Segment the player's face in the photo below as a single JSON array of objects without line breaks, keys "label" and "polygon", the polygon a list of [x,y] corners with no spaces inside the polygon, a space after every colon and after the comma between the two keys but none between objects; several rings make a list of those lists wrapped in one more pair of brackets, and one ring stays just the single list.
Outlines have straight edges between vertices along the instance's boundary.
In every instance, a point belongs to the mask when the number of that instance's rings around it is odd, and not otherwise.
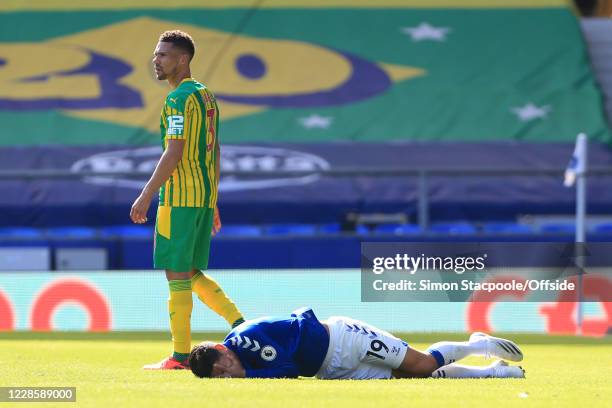
[{"label": "player's face", "polygon": [[180,53],[179,50],[174,47],[172,43],[166,42],[159,42],[156,47],[154,54],[153,61],[152,59],[155,75],[158,80],[165,80],[173,76],[178,71],[179,65],[181,62],[181,58],[184,54]]},{"label": "player's face", "polygon": [[235,353],[225,347],[221,352],[218,360],[214,363],[213,368],[211,372],[211,377],[236,377],[239,372],[243,370],[243,366],[238,358]]}]

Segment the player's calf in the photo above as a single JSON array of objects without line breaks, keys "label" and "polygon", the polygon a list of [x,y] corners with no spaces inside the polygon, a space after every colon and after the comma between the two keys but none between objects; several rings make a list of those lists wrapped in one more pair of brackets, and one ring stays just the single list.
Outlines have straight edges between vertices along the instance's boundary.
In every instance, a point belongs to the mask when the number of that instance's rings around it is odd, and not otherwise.
[{"label": "player's calf", "polygon": [[421,352],[415,349],[409,348],[401,364],[397,369],[393,370],[393,376],[396,378],[425,378],[431,376],[432,374],[438,367],[436,359],[430,354]]}]

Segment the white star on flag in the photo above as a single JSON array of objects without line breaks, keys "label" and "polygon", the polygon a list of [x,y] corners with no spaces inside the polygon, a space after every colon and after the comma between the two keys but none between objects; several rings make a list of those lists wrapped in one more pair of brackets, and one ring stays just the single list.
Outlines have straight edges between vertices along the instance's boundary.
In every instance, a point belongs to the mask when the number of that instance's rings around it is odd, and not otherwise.
[{"label": "white star on flag", "polygon": [[333,119],[332,117],[327,117],[321,116],[317,114],[312,114],[307,117],[300,118],[299,121],[301,125],[308,129],[317,128],[326,129],[330,126]]},{"label": "white star on flag", "polygon": [[517,115],[518,119],[523,122],[527,122],[536,119],[541,118],[545,118],[551,110],[551,107],[548,105],[539,107],[530,102],[525,105],[526,106],[511,108],[512,112]]},{"label": "white star on flag", "polygon": [[411,36],[413,42],[417,42],[425,40],[430,40],[437,41],[441,42],[446,40],[446,35],[451,29],[447,27],[437,27],[433,26],[426,22],[422,22],[422,23],[415,27],[405,27],[401,28],[401,32],[407,35]]}]

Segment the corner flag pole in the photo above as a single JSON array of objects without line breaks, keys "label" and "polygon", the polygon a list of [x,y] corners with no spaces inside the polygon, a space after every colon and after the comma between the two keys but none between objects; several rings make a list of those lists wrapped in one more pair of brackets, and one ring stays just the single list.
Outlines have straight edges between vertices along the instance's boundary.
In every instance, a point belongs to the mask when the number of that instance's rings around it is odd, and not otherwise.
[{"label": "corner flag pole", "polygon": [[575,240],[577,252],[576,255],[576,265],[579,269],[577,289],[578,293],[578,307],[576,320],[577,324],[578,334],[582,335],[583,311],[583,278],[585,263],[584,247],[585,243],[586,203],[586,188],[587,156],[587,135],[581,132],[577,137],[574,152],[569,164],[565,172],[564,186],[570,187],[576,182],[576,205]]}]

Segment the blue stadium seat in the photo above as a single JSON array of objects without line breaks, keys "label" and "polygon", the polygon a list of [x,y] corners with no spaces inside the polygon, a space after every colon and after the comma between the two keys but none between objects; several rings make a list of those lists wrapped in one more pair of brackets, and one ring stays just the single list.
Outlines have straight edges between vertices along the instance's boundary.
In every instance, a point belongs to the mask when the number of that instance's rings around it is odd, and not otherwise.
[{"label": "blue stadium seat", "polygon": [[355,233],[359,235],[367,235],[371,232],[367,226],[359,224],[355,226],[355,231],[348,231],[350,230],[342,231],[340,223],[331,223],[329,224],[318,225],[318,232],[324,234],[339,234],[343,233],[348,234]]},{"label": "blue stadium seat", "polygon": [[422,233],[420,226],[413,224],[383,224],[375,226],[374,233],[378,234],[399,235],[414,235]]},{"label": "blue stadium seat", "polygon": [[447,234],[455,235],[468,234],[475,234],[477,231],[475,227],[471,223],[465,222],[455,222],[451,223],[438,223],[434,224],[430,227],[430,231],[434,233]]},{"label": "blue stadium seat", "polygon": [[303,236],[316,235],[316,226],[311,224],[277,224],[273,225],[270,225],[265,228],[265,233],[269,235],[298,235]]},{"label": "blue stadium seat", "polygon": [[594,227],[594,232],[599,233],[609,234],[612,233],[612,222],[606,222],[598,224]]},{"label": "blue stadium seat", "polygon": [[493,234],[529,234],[535,232],[534,228],[528,225],[509,222],[492,222],[490,223],[485,223],[482,228],[483,228],[483,232]]},{"label": "blue stadium seat", "polygon": [[150,226],[138,225],[117,225],[115,226],[104,227],[100,229],[100,236],[104,238],[140,238],[144,239],[149,238],[149,239],[153,238],[154,227]]},{"label": "blue stadium seat", "polygon": [[92,239],[97,237],[97,233],[96,229],[92,228],[84,227],[56,227],[54,228],[50,228],[46,230],[47,237],[63,239]]},{"label": "blue stadium seat", "polygon": [[4,228],[0,228],[0,238],[14,238],[18,239],[29,238],[27,239],[36,238],[42,238],[43,234],[41,230],[36,228],[26,227],[6,227]]},{"label": "blue stadium seat", "polygon": [[575,224],[572,222],[552,222],[541,225],[540,232],[548,234],[575,234]]},{"label": "blue stadium seat", "polygon": [[356,226],[356,231],[355,231],[357,235],[368,235],[371,233],[370,228],[365,225],[360,224]]},{"label": "blue stadium seat", "polygon": [[331,223],[327,224],[319,225],[318,230],[320,233],[327,234],[337,234],[342,232],[339,223]]},{"label": "blue stadium seat", "polygon": [[253,225],[241,225],[235,224],[233,225],[223,225],[219,234],[221,236],[230,236],[241,237],[239,236],[247,237],[262,236],[262,231],[261,227]]}]

